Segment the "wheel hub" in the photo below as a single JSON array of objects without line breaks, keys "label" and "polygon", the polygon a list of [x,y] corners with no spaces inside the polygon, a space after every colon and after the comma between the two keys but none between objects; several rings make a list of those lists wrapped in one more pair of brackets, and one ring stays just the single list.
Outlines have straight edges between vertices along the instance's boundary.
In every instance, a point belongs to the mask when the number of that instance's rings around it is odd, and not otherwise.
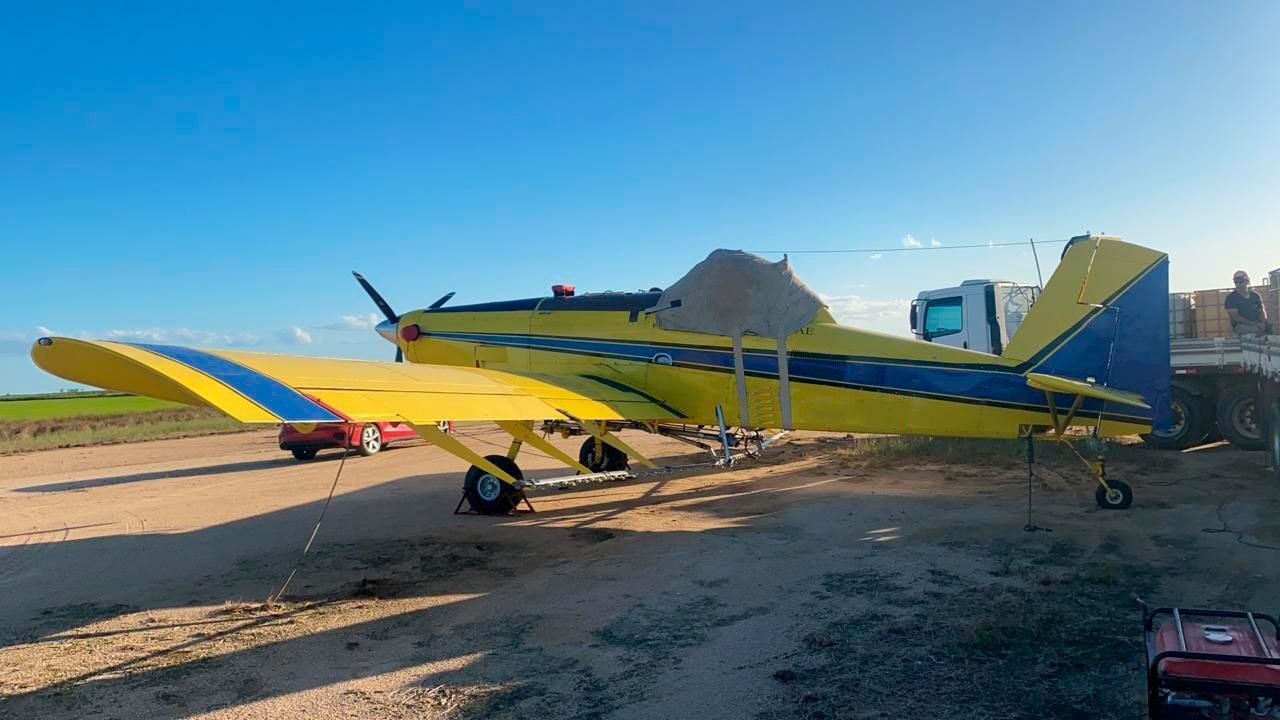
[{"label": "wheel hub", "polygon": [[487,502],[496,500],[502,492],[502,481],[493,475],[486,474],[481,477],[477,483],[476,490],[480,497]]},{"label": "wheel hub", "polygon": [[1164,437],[1176,437],[1184,431],[1186,420],[1185,412],[1180,403],[1174,402],[1171,408],[1171,424],[1167,430],[1153,430],[1154,434]]},{"label": "wheel hub", "polygon": [[1235,407],[1232,419],[1234,424],[1240,433],[1251,437],[1255,437],[1259,436],[1258,428],[1254,418],[1254,402],[1240,402]]},{"label": "wheel hub", "polygon": [[1115,505],[1120,503],[1123,498],[1123,494],[1119,491],[1115,489],[1108,489],[1105,496],[1108,503]]}]

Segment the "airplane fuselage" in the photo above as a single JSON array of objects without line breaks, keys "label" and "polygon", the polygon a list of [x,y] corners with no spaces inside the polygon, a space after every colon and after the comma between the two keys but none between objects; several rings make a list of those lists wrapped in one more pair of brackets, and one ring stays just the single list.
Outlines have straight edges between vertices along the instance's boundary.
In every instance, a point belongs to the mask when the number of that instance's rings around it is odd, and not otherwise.
[{"label": "airplane fuselage", "polygon": [[[780,393],[779,359],[775,339],[749,336],[742,339],[747,411],[742,414],[731,338],[662,329],[650,311],[657,302],[659,293],[612,293],[571,297],[549,297],[415,311],[400,317],[398,332],[415,325],[418,337],[398,342],[410,362],[485,368],[523,373],[571,374],[625,387],[655,399],[692,424],[716,424],[716,405],[722,406],[730,424],[762,428],[783,427],[783,404],[789,401],[792,429],[1010,438],[1022,436],[1028,427],[1044,428],[1052,423],[1045,393],[1027,386],[1025,375],[1032,363],[838,325],[825,309],[810,323],[785,341],[789,393]],[[1090,401],[1081,409],[1095,419],[1102,412],[1101,434],[1111,436],[1147,431],[1150,419]]]}]

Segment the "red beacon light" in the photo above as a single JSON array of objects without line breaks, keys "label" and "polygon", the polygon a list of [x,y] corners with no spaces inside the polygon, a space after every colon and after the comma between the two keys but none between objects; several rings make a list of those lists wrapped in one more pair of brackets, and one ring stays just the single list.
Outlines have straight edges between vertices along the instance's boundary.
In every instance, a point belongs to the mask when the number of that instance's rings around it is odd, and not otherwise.
[{"label": "red beacon light", "polygon": [[551,287],[554,297],[573,297],[575,293],[575,286],[564,284],[556,284]]}]

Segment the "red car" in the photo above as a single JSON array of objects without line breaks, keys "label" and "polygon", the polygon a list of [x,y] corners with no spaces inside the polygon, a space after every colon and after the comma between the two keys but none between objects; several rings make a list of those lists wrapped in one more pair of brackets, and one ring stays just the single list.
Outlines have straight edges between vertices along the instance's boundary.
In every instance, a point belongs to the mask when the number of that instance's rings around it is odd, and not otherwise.
[{"label": "red car", "polygon": [[[287,424],[282,425],[279,434],[280,449],[291,451],[295,458],[301,461],[312,460],[320,449],[350,447],[367,456],[377,453],[389,442],[412,439],[420,437],[409,424],[396,422],[380,422],[360,425],[335,423]],[[452,432],[452,422],[440,421],[439,426],[443,432]]]}]

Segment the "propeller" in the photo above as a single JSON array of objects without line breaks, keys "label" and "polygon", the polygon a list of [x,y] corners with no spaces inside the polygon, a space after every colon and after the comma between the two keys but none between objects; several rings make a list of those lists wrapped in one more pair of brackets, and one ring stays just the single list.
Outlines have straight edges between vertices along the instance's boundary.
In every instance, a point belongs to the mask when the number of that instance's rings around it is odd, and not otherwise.
[{"label": "propeller", "polygon": [[395,329],[398,325],[400,317],[394,311],[386,301],[360,273],[352,271],[354,277],[386,318],[388,323],[392,329],[392,337],[386,338],[396,344],[395,362],[403,363],[403,351],[398,340],[394,337]]},{"label": "propeller", "polygon": [[[395,336],[400,318],[385,300],[360,273],[352,270],[352,274],[374,303],[384,315],[390,328],[391,336],[382,335],[388,340],[395,343],[397,347],[395,358],[396,363],[403,362],[403,351],[398,340]],[[444,306],[456,293],[450,292],[437,300],[428,307],[429,310],[434,310]]]},{"label": "propeller", "polygon": [[457,292],[451,291],[434,302],[427,309],[434,310],[440,308],[448,302]]},{"label": "propeller", "polygon": [[395,313],[387,302],[360,273],[353,271],[353,275],[375,304],[379,308],[390,323],[397,324],[399,320],[399,316]]}]

